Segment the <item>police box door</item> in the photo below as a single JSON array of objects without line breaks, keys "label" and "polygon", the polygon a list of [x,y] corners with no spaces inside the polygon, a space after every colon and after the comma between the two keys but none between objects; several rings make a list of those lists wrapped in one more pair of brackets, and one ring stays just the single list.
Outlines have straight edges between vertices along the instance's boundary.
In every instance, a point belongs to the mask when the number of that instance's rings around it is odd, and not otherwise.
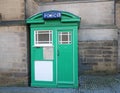
[{"label": "police box door", "polygon": [[70,86],[68,87],[73,86],[74,82],[74,72],[75,74],[74,69],[74,58],[73,60],[74,54],[73,55],[74,48],[73,50],[74,45],[72,44],[74,44],[73,35],[73,29],[66,29],[68,28],[64,29],[63,28],[61,29],[57,29],[57,66],[56,64],[57,70],[57,85],[61,87],[62,85],[62,87],[66,86],[64,87]]}]

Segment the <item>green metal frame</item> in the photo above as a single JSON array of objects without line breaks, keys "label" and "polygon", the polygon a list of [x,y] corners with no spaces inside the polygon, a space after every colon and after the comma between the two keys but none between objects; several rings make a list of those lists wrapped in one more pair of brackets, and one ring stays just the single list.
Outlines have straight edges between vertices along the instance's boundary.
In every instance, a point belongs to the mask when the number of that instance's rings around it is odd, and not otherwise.
[{"label": "green metal frame", "polygon": [[[31,45],[30,43],[31,55],[31,86],[38,87],[72,87],[77,88],[78,86],[78,30],[80,22],[80,17],[76,16],[71,13],[63,11],[61,11],[62,15],[61,19],[56,19],[44,20],[42,16],[42,13],[37,13],[39,14],[34,15],[26,20],[26,24],[27,22],[30,26],[30,35],[31,41],[30,39]],[[57,51],[59,44],[57,43],[58,41],[58,32],[60,31],[71,31],[73,35],[72,37],[72,41],[73,41],[71,46],[73,49],[72,54],[66,54],[64,55],[69,55],[65,57],[69,59],[70,56],[74,58],[73,59],[72,61],[70,60],[72,63],[71,65],[73,70],[74,75],[73,76],[73,82],[71,83],[65,83],[69,81],[66,80],[69,80],[69,75],[63,76],[67,79],[63,80],[65,82],[58,82],[58,71],[57,65],[58,65],[57,61],[58,61]],[[34,46],[34,31],[36,30],[52,30],[53,36],[53,42],[54,50],[53,48],[54,54],[54,59],[52,60],[44,60],[43,55],[43,47],[41,47],[39,48]],[[36,60],[51,61],[53,62],[53,81],[35,81],[35,65],[34,61]],[[61,67],[61,71],[64,72],[63,70]],[[59,77],[62,79],[62,78],[60,75]],[[65,58],[61,59],[62,60]],[[63,47],[64,49],[64,46]],[[69,74],[69,71],[68,72]]]}]

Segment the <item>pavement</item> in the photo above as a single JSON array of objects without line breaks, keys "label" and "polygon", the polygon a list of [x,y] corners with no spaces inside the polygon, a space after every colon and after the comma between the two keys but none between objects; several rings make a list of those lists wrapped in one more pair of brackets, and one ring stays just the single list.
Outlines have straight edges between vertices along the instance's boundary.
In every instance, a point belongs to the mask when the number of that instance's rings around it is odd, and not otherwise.
[{"label": "pavement", "polygon": [[80,82],[79,88],[75,89],[76,88],[41,88],[25,87],[0,87],[0,93],[120,93],[120,74],[116,75],[102,75],[98,76],[94,75],[81,75],[79,78],[79,84]]}]

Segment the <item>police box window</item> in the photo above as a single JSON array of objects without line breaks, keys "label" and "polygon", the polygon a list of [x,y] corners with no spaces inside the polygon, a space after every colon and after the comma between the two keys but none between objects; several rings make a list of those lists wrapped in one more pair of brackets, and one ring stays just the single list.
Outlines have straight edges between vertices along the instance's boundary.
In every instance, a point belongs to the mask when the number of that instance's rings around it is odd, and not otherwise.
[{"label": "police box window", "polygon": [[59,38],[58,36],[59,44],[71,44],[71,33],[69,32],[59,32]]},{"label": "police box window", "polygon": [[45,31],[47,30],[37,30],[39,31],[35,31],[34,34],[34,45],[37,46],[48,46],[52,45],[52,31],[51,30]]}]

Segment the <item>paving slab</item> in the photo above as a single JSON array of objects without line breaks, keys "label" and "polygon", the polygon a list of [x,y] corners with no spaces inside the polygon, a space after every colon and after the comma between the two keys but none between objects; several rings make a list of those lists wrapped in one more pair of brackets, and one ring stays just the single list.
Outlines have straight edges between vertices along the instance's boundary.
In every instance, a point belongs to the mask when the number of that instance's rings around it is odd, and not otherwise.
[{"label": "paving slab", "polygon": [[42,88],[26,87],[0,87],[0,93],[120,93],[120,74],[116,75],[103,75],[105,76],[101,75],[103,76],[89,75],[81,75],[79,78],[79,88]]}]

